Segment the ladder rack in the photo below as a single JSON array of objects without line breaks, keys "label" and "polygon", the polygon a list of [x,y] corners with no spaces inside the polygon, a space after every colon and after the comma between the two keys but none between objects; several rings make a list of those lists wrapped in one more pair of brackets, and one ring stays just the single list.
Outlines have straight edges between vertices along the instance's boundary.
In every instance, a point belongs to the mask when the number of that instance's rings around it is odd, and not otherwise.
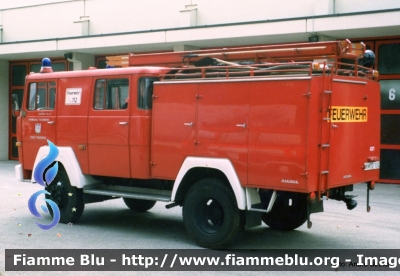
[{"label": "ladder rack", "polygon": [[365,46],[363,43],[352,43],[347,39],[342,41],[307,43],[303,43],[242,47],[203,50],[176,52],[141,54],[129,54],[129,66],[155,66],[176,67],[189,66],[193,63],[205,57],[209,57],[218,58],[222,60],[235,62],[242,61],[251,61],[256,64],[262,62],[275,62],[297,60],[295,61],[306,60],[313,58],[336,58],[340,57],[345,58],[359,58],[364,54]]},{"label": "ladder rack", "polygon": [[161,79],[182,79],[215,78],[250,77],[278,75],[292,75],[305,74],[309,75],[330,73],[369,78],[375,78],[373,70],[359,66],[357,60],[365,54],[365,43],[352,43],[348,40],[340,41],[270,45],[201,50],[177,52],[169,52],[145,54],[133,54],[107,57],[107,64],[118,67],[139,66],[150,66],[165,67],[166,72]]}]

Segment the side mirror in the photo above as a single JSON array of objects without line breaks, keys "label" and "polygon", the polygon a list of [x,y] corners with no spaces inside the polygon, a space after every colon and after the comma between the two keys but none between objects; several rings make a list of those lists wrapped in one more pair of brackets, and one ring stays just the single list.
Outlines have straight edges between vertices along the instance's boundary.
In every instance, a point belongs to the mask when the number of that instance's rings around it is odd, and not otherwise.
[{"label": "side mirror", "polygon": [[18,117],[20,113],[20,109],[18,95],[16,94],[12,94],[12,114],[14,117]]}]

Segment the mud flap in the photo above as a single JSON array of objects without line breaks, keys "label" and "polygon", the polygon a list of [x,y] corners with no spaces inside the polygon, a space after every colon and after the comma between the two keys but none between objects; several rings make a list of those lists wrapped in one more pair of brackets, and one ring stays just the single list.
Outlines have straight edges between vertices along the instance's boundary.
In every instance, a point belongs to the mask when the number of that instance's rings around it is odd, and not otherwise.
[{"label": "mud flap", "polygon": [[317,213],[325,211],[324,210],[323,205],[323,201],[321,200],[319,201],[317,200],[313,202],[308,202],[307,207],[307,227],[310,229],[312,227],[312,223],[310,219],[310,215],[313,213]]}]

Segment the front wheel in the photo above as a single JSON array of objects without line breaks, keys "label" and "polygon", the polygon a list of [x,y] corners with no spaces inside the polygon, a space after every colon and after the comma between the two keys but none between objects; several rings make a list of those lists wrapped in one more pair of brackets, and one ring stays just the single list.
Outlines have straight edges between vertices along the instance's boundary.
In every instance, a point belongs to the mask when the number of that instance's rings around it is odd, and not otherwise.
[{"label": "front wheel", "polygon": [[206,248],[219,249],[224,248],[238,240],[244,229],[245,221],[244,212],[238,209],[235,197],[231,189],[224,185],[220,179],[208,178],[199,181],[190,188],[184,200],[183,207],[183,218],[184,224],[190,236],[201,246]]},{"label": "front wheel", "polygon": [[[83,193],[82,189],[71,186],[68,175],[63,168],[59,168],[58,172],[56,176],[52,182],[45,189],[51,194],[45,197],[55,202],[58,206],[60,211],[60,223],[74,223],[79,220],[84,210]],[[53,210],[49,207],[50,214],[53,216]]]}]

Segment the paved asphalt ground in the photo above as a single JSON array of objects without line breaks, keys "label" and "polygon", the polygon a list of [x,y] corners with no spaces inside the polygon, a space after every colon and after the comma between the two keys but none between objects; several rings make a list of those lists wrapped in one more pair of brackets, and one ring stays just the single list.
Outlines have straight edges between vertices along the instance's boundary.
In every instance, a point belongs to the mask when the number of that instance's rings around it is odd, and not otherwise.
[{"label": "paved asphalt ground", "polygon": [[[20,182],[15,179],[14,167],[18,163],[14,161],[2,161],[0,167],[0,276],[9,275],[164,275],[239,275],[259,275],[260,272],[111,272],[5,272],[5,249],[198,249],[185,230],[180,207],[167,210],[164,203],[157,203],[153,209],[144,213],[136,213],[129,210],[120,199],[86,205],[82,217],[76,224],[70,225],[60,224],[48,231],[40,230],[34,222],[50,223],[51,219],[47,216],[47,221],[35,218],[30,212],[27,205],[28,200],[32,194],[41,189],[39,185],[26,182]],[[366,213],[366,184],[356,185],[353,194],[357,194],[358,207],[351,211],[347,210],[344,203],[330,200],[324,202],[325,213],[312,214],[313,227],[309,229],[304,225],[294,231],[282,232],[272,230],[264,225],[256,228],[247,229],[243,238],[233,249],[396,249],[400,249],[400,185],[377,184],[376,189],[370,193],[371,212]],[[325,275],[339,272],[263,272],[262,275]],[[346,275],[373,275],[377,272],[346,272]],[[400,275],[396,272],[386,272],[386,275]]]}]

